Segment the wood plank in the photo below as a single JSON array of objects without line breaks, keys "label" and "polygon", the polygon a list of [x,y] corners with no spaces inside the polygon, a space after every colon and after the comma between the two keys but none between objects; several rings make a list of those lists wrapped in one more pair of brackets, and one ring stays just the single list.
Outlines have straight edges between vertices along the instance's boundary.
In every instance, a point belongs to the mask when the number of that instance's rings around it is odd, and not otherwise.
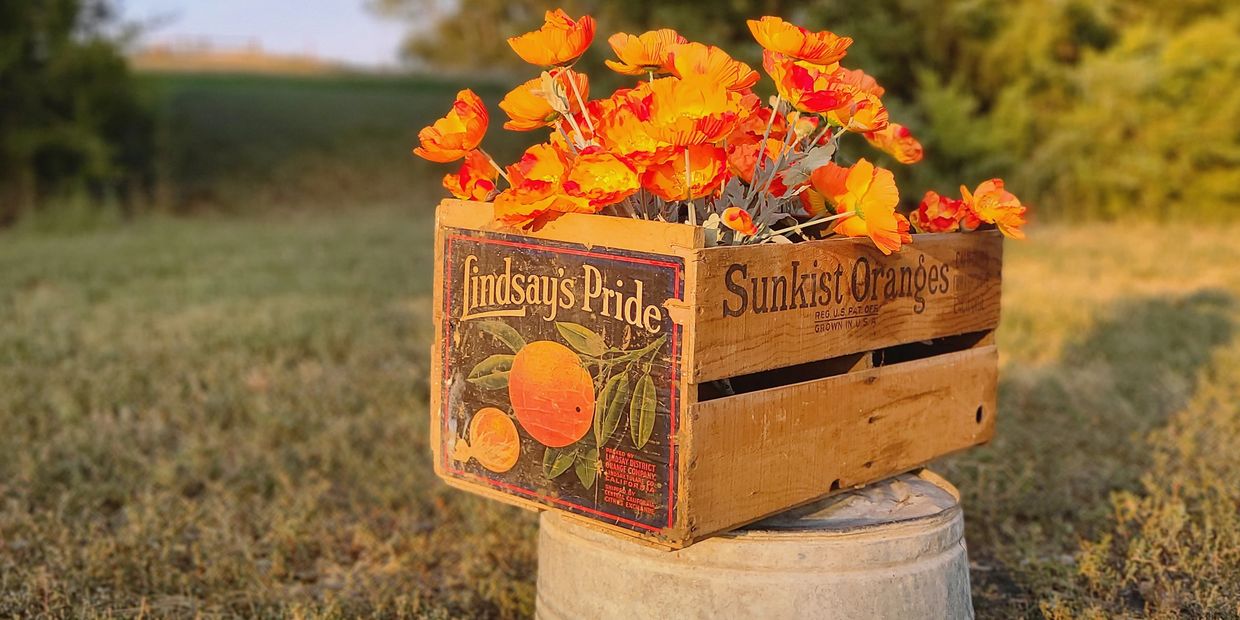
[{"label": "wood plank", "polygon": [[997,231],[975,233],[915,235],[913,244],[890,256],[884,256],[866,239],[837,239],[788,245],[729,246],[699,250],[691,376],[698,383],[911,342],[995,328],[999,320],[1002,237]]},{"label": "wood plank", "polygon": [[686,256],[704,245],[704,230],[693,226],[621,217],[587,214],[565,214],[537,231],[518,231],[500,226],[493,221],[493,203],[453,200],[443,200],[437,211],[437,225],[518,234],[532,238],[578,243],[588,247],[599,246],[660,254]]},{"label": "wood plank", "polygon": [[997,352],[993,344],[954,353],[696,404],[691,411],[683,492],[692,503],[686,524],[691,540],[733,528],[828,495],[833,490],[872,482],[923,464],[931,459],[988,441],[993,434],[996,406]]}]

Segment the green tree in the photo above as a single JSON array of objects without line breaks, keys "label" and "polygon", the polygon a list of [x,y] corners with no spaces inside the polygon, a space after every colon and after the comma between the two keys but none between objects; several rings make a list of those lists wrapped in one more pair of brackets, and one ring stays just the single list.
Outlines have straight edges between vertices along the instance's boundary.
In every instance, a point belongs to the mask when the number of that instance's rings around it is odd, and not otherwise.
[{"label": "green tree", "polygon": [[84,192],[95,198],[128,199],[152,186],[153,130],[151,117],[138,98],[136,85],[116,44],[105,33],[113,17],[111,5],[102,0],[7,0],[0,4],[0,225],[12,221],[22,211],[60,193]]}]

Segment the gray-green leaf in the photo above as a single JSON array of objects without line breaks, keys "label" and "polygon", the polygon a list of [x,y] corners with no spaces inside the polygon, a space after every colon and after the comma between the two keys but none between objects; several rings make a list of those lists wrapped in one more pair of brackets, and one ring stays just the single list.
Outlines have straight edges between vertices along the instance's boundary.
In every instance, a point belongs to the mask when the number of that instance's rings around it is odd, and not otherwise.
[{"label": "gray-green leaf", "polygon": [[620,373],[609,380],[601,391],[596,403],[596,407],[594,419],[594,429],[597,445],[601,446],[607,442],[617,427],[624,405],[629,400],[631,383],[626,373]]},{"label": "gray-green leaf", "polygon": [[575,472],[578,478],[586,489],[591,489],[596,479],[598,467],[598,448],[593,448],[582,455],[582,458],[577,459],[575,467]]},{"label": "gray-green leaf", "polygon": [[515,356],[508,354],[497,354],[488,357],[474,367],[468,375],[467,380],[485,389],[498,389],[508,387],[508,378]]},{"label": "gray-green leaf", "polygon": [[639,380],[630,403],[629,418],[629,428],[631,438],[636,449],[641,450],[649,440],[653,430],[657,402],[656,397],[656,390],[652,378],[647,374]]},{"label": "gray-green leaf", "polygon": [[510,348],[514,353],[519,352],[526,344],[524,338],[513,328],[502,321],[492,320],[487,320],[476,323],[477,327],[486,333],[490,334]]},{"label": "gray-green leaf", "polygon": [[543,469],[544,473],[548,479],[553,479],[563,474],[576,460],[577,452],[577,448],[556,448],[548,447],[544,453],[543,464]]},{"label": "gray-green leaf", "polygon": [[601,356],[606,351],[606,346],[602,337],[584,326],[576,323],[566,322],[556,322],[557,330],[569,345],[581,353],[595,357]]}]

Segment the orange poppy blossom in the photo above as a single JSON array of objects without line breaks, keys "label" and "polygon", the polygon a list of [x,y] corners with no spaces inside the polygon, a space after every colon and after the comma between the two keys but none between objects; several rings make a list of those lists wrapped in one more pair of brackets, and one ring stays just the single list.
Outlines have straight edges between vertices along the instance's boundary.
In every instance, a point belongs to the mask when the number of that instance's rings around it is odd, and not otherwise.
[{"label": "orange poppy blossom", "polygon": [[445,163],[459,160],[478,147],[487,130],[489,118],[486,106],[472,90],[466,89],[458,93],[451,109],[446,116],[437,120],[430,126],[423,128],[418,135],[420,145],[412,152],[425,159],[440,163]]},{"label": "orange poppy blossom", "polygon": [[[760,148],[758,140],[751,142],[729,143],[727,147],[727,158],[729,171],[747,183],[752,183],[755,174],[760,167],[759,162]],[[777,159],[787,146],[782,139],[767,138],[765,152],[762,156],[762,162],[761,168],[765,169],[767,165]]]},{"label": "orange poppy blossom", "polygon": [[747,93],[742,96],[742,109],[753,110],[741,118],[733,132],[726,137],[726,142],[730,145],[744,143],[757,143],[766,132],[769,138],[784,139],[789,128],[789,121],[787,116],[775,113],[771,108],[762,106],[757,96],[751,93]]},{"label": "orange poppy blossom", "polygon": [[852,38],[838,36],[828,31],[812,32],[804,28],[790,23],[778,17],[767,16],[757,20],[748,20],[747,24],[754,38],[765,49],[810,63],[821,65],[829,65],[837,62],[845,56],[847,49],[853,42]]},{"label": "orange poppy blossom", "polygon": [[908,235],[907,220],[902,223],[895,210],[899,200],[899,194],[891,171],[877,167],[863,158],[848,169],[830,163],[811,174],[811,182],[816,190],[834,203],[837,214],[852,213],[834,226],[834,232],[851,237],[868,236],[885,255],[898,251]]},{"label": "orange poppy blossom", "polygon": [[592,213],[597,211],[588,198],[570,195],[564,191],[563,183],[570,164],[567,155],[560,146],[553,142],[533,146],[526,150],[520,160],[508,168],[508,177],[512,185],[498,194],[494,200],[494,211],[496,220],[505,225],[527,229],[539,227],[562,214],[571,212]]},{"label": "orange poppy blossom", "polygon": [[798,63],[792,58],[767,50],[764,54],[763,67],[772,78],[781,98],[800,111],[815,114],[823,113],[843,106],[851,100],[852,94],[839,82],[833,79],[834,71],[831,67],[806,66]]},{"label": "orange poppy blossom", "polygon": [[829,202],[823,194],[812,187],[808,187],[798,194],[798,199],[803,210],[811,219],[815,219],[825,217],[833,212]]},{"label": "orange poppy blossom", "polygon": [[959,229],[961,218],[964,212],[964,202],[960,199],[949,198],[932,191],[927,191],[923,197],[917,209],[913,211],[910,218],[913,224],[919,232],[934,233],[953,232]]},{"label": "orange poppy blossom", "polygon": [[636,193],[640,188],[639,178],[636,168],[629,162],[598,147],[591,147],[580,154],[574,161],[564,181],[564,188],[569,195],[586,199],[597,209],[614,204]]},{"label": "orange poppy blossom", "polygon": [[[499,107],[511,118],[502,126],[506,129],[517,131],[529,131],[553,125],[561,115],[553,106],[551,98],[558,94],[544,92],[546,80],[540,76],[524,83],[512,90],[500,101]],[[589,89],[588,75],[569,69],[554,68],[548,74],[565,92],[560,95],[566,102],[571,113],[580,112],[580,107],[572,90],[574,85],[583,98],[588,97]],[[568,84],[571,79],[576,84]]]},{"label": "orange poppy blossom", "polygon": [[[648,122],[647,132],[653,138],[679,146],[717,142],[735,130],[742,117],[750,113],[744,106],[753,99],[746,99],[739,93],[727,90],[722,85],[670,77],[643,83],[633,90],[641,103],[634,103],[639,118]],[[643,118],[643,112],[649,115]]]},{"label": "orange poppy blossom", "polygon": [[649,115],[649,99],[637,94],[630,99],[631,89],[618,92],[607,100],[593,101],[588,105],[595,113],[595,136],[603,148],[624,158],[641,170],[649,165],[663,161],[673,152],[676,146],[650,134],[648,123],[642,120],[640,114]]},{"label": "orange poppy blossom", "polygon": [[889,123],[884,129],[863,133],[865,139],[872,145],[891,156],[898,162],[902,164],[912,164],[921,161],[924,155],[923,148],[920,142],[913,136],[906,126],[896,123]]},{"label": "orange poppy blossom", "polygon": [[760,80],[760,74],[745,64],[734,59],[720,48],[693,42],[673,46],[670,52],[671,61],[674,75],[688,81],[701,80],[703,84],[735,91],[743,91],[749,89]]},{"label": "orange poppy blossom", "polygon": [[608,43],[620,60],[606,60],[605,64],[614,71],[626,75],[645,75],[651,73],[669,74],[673,71],[670,59],[670,52],[673,46],[688,42],[685,38],[672,29],[662,29],[646,32],[640,35],[617,33],[608,38]]},{"label": "orange poppy blossom", "polygon": [[467,154],[462,165],[456,174],[446,174],[443,180],[443,186],[455,197],[462,200],[486,200],[496,188],[495,182],[499,176],[499,172],[494,166],[486,155],[479,151],[475,150]]},{"label": "orange poppy blossom", "polygon": [[758,228],[753,221],[751,214],[745,210],[734,206],[726,208],[722,213],[721,218],[722,223],[729,228],[742,234],[752,236],[758,233]]},{"label": "orange poppy blossom", "polygon": [[883,130],[889,123],[888,111],[880,99],[886,90],[879,85],[876,80],[862,71],[839,68],[833,72],[831,79],[839,90],[848,93],[846,103],[826,113],[827,120],[833,125],[855,133],[877,132]]},{"label": "orange poppy blossom", "polygon": [[589,16],[584,16],[578,20],[573,20],[561,9],[545,12],[545,21],[540,29],[507,39],[510,46],[523,61],[540,66],[556,66],[570,63],[580,57],[592,42],[595,31],[595,20]]},{"label": "orange poppy blossom", "polygon": [[1019,239],[1025,238],[1025,234],[1021,229],[1026,222],[1025,214],[1027,209],[1016,196],[1007,191],[1002,180],[996,178],[982,182],[971,193],[964,185],[960,187],[965,209],[982,222],[995,224],[1004,236]]},{"label": "orange poppy blossom", "polygon": [[727,177],[728,171],[725,151],[720,147],[708,144],[697,144],[682,148],[668,157],[664,162],[648,167],[641,177],[641,185],[664,200],[671,201],[692,200],[709,194],[717,190]]}]

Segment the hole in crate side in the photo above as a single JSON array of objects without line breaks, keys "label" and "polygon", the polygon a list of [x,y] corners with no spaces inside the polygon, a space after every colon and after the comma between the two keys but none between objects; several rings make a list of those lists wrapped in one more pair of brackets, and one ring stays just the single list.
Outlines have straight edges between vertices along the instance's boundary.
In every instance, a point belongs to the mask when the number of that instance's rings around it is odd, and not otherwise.
[{"label": "hole in crate side", "polygon": [[986,330],[921,342],[899,345],[871,351],[867,351],[770,370],[733,377],[729,379],[698,384],[698,401],[700,402],[845,374],[851,372],[911,361],[965,350],[991,343],[993,330]]},{"label": "hole in crate side", "polygon": [[984,409],[982,405],[979,405],[976,410],[975,418],[976,423],[981,424],[984,418]]},{"label": "hole in crate side", "polygon": [[833,480],[830,486],[830,492],[838,491],[841,487],[841,480],[837,478],[837,479]]}]

